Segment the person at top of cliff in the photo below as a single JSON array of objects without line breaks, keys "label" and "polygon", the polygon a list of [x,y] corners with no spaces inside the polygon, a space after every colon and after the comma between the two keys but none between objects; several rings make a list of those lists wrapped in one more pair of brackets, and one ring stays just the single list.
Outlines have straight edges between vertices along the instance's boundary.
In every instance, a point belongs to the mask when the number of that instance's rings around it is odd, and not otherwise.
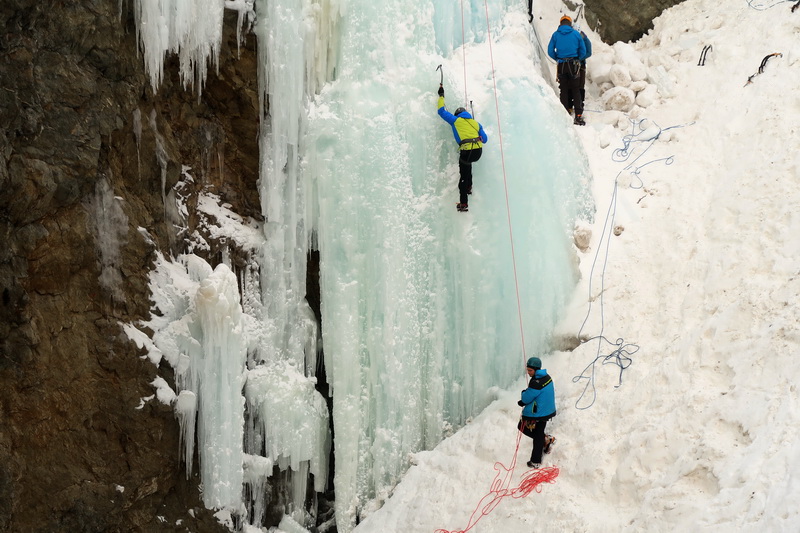
[{"label": "person at top of cliff", "polygon": [[586,125],[583,116],[583,102],[580,96],[580,76],[581,62],[586,56],[586,48],[583,38],[579,32],[572,27],[572,18],[565,15],[561,17],[559,27],[552,35],[548,45],[548,55],[557,62],[557,80],[559,84],[561,103],[568,111],[573,103],[575,114],[574,123],[578,125]]},{"label": "person at top of cliff", "polygon": [[438,91],[438,114],[446,122],[451,125],[453,135],[459,146],[459,201],[456,206],[459,212],[468,212],[468,195],[472,193],[472,164],[481,158],[483,144],[489,140],[482,126],[464,107],[457,108],[454,113],[450,113],[445,107],[444,87],[440,84]]},{"label": "person at top of cliff", "polygon": [[550,453],[550,449],[556,438],[546,434],[545,429],[548,421],[556,415],[556,407],[553,380],[548,374],[546,369],[542,369],[542,360],[537,357],[530,357],[526,364],[526,370],[530,378],[528,388],[522,391],[518,405],[523,407],[519,428],[522,432],[533,439],[533,446],[530,460],[526,465],[531,468],[540,468],[542,460],[542,454]]}]

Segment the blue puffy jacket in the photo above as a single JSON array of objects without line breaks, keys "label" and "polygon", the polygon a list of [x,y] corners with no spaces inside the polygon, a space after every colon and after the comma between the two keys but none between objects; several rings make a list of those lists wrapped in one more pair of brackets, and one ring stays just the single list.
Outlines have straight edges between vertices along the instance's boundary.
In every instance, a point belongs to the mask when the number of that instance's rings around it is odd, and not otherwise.
[{"label": "blue puffy jacket", "polygon": [[556,61],[561,62],[571,58],[580,59],[585,59],[586,55],[586,49],[583,38],[578,31],[568,24],[563,24],[553,33],[548,46],[548,55]]},{"label": "blue puffy jacket", "polygon": [[546,369],[540,369],[535,371],[534,375],[529,382],[528,388],[521,392],[521,400],[525,405],[522,412],[522,416],[536,419],[552,417],[556,412],[554,387],[552,379],[547,373]]}]

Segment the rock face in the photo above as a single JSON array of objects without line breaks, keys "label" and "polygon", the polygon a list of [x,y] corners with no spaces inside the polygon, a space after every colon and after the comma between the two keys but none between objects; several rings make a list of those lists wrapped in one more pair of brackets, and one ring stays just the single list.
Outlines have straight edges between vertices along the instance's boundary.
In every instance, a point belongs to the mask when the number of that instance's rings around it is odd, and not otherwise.
[{"label": "rock face", "polygon": [[[603,41],[610,44],[620,41],[625,42],[637,40],[649,30],[653,28],[652,21],[666,9],[682,2],[684,0],[584,0],[586,21],[601,37]],[[570,4],[569,0],[565,0],[565,3]]]},{"label": "rock face", "polygon": [[[254,36],[237,48],[235,12],[226,13],[225,32],[218,74],[212,69],[200,100],[195,90],[182,88],[175,65],[166,65],[164,83],[154,95],[137,46],[132,3],[113,0],[68,0],[54,3],[35,0],[4,0],[0,5],[0,285],[0,376],[2,407],[0,430],[0,531],[27,532],[227,531],[200,502],[197,475],[188,480],[179,459],[179,429],[171,408],[142,398],[152,396],[156,368],[139,354],[119,326],[149,316],[147,275],[156,252],[184,252],[164,201],[185,165],[191,166],[197,187],[212,188],[240,214],[259,217],[258,178],[258,95]],[[213,265],[220,261],[212,249],[205,258]]]}]

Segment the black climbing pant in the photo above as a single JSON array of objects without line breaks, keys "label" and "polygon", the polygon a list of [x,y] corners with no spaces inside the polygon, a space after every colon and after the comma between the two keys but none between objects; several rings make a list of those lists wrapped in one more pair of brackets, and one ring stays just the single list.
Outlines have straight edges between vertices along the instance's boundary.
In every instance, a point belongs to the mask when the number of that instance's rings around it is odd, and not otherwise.
[{"label": "black climbing pant", "polygon": [[559,62],[557,66],[557,79],[559,84],[560,94],[560,100],[563,106],[568,110],[574,106],[575,115],[582,115],[584,110],[583,107],[583,100],[581,94],[581,69],[579,61],[571,61]]},{"label": "black climbing pant", "polygon": [[458,186],[460,198],[460,203],[464,204],[468,204],[468,195],[472,188],[472,163],[479,160],[482,154],[482,148],[467,150],[461,150],[459,158],[459,169],[460,177]]},{"label": "black climbing pant", "polygon": [[533,447],[530,461],[533,463],[541,464],[543,451],[545,443],[545,431],[546,425],[549,419],[545,418],[546,419],[537,419],[533,432]]}]

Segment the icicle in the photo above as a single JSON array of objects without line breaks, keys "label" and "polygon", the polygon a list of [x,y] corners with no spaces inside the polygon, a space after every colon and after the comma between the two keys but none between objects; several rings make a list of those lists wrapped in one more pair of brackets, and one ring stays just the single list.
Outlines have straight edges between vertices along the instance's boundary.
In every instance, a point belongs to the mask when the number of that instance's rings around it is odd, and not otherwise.
[{"label": "icicle", "polygon": [[217,68],[222,35],[222,28],[225,0],[138,0],[135,15],[137,23],[137,37],[143,50],[145,68],[150,77],[153,91],[157,91],[163,77],[163,64],[167,53],[177,53],[180,59],[180,73],[184,88],[193,83],[199,97],[207,76],[207,67],[209,59]]},{"label": "icicle", "polygon": [[133,111],[133,132],[135,137],[137,152],[137,174],[141,180],[141,169],[140,154],[142,131],[141,110],[138,108]]},{"label": "icicle", "polygon": [[165,147],[165,142],[163,137],[158,130],[156,118],[157,117],[155,109],[150,112],[149,123],[154,135],[155,141],[155,156],[161,171],[160,190],[165,216],[167,212],[166,193],[166,181],[168,160],[168,154]]},{"label": "icicle", "polygon": [[238,511],[242,504],[244,400],[242,392],[246,354],[246,342],[243,336],[241,310],[236,278],[227,266],[219,265],[210,276],[201,281],[195,300],[202,338],[202,353],[200,359],[191,361],[189,371],[199,396],[198,444],[200,448],[201,478],[204,486],[203,501],[208,508],[225,508]]},{"label": "icicle", "polygon": [[127,242],[128,218],[121,205],[121,198],[115,196],[112,189],[107,180],[101,179],[96,182],[95,190],[89,210],[94,231],[95,243],[97,248],[101,270],[99,281],[115,301],[124,301],[124,295],[120,289],[122,282],[121,274],[119,270],[121,247]]},{"label": "icicle", "polygon": [[183,461],[185,465],[185,471],[186,479],[190,478],[192,472],[193,466],[195,431],[195,427],[197,403],[197,397],[194,392],[187,390],[183,390],[178,394],[175,406],[175,412],[179,421],[180,429],[180,441]]}]

